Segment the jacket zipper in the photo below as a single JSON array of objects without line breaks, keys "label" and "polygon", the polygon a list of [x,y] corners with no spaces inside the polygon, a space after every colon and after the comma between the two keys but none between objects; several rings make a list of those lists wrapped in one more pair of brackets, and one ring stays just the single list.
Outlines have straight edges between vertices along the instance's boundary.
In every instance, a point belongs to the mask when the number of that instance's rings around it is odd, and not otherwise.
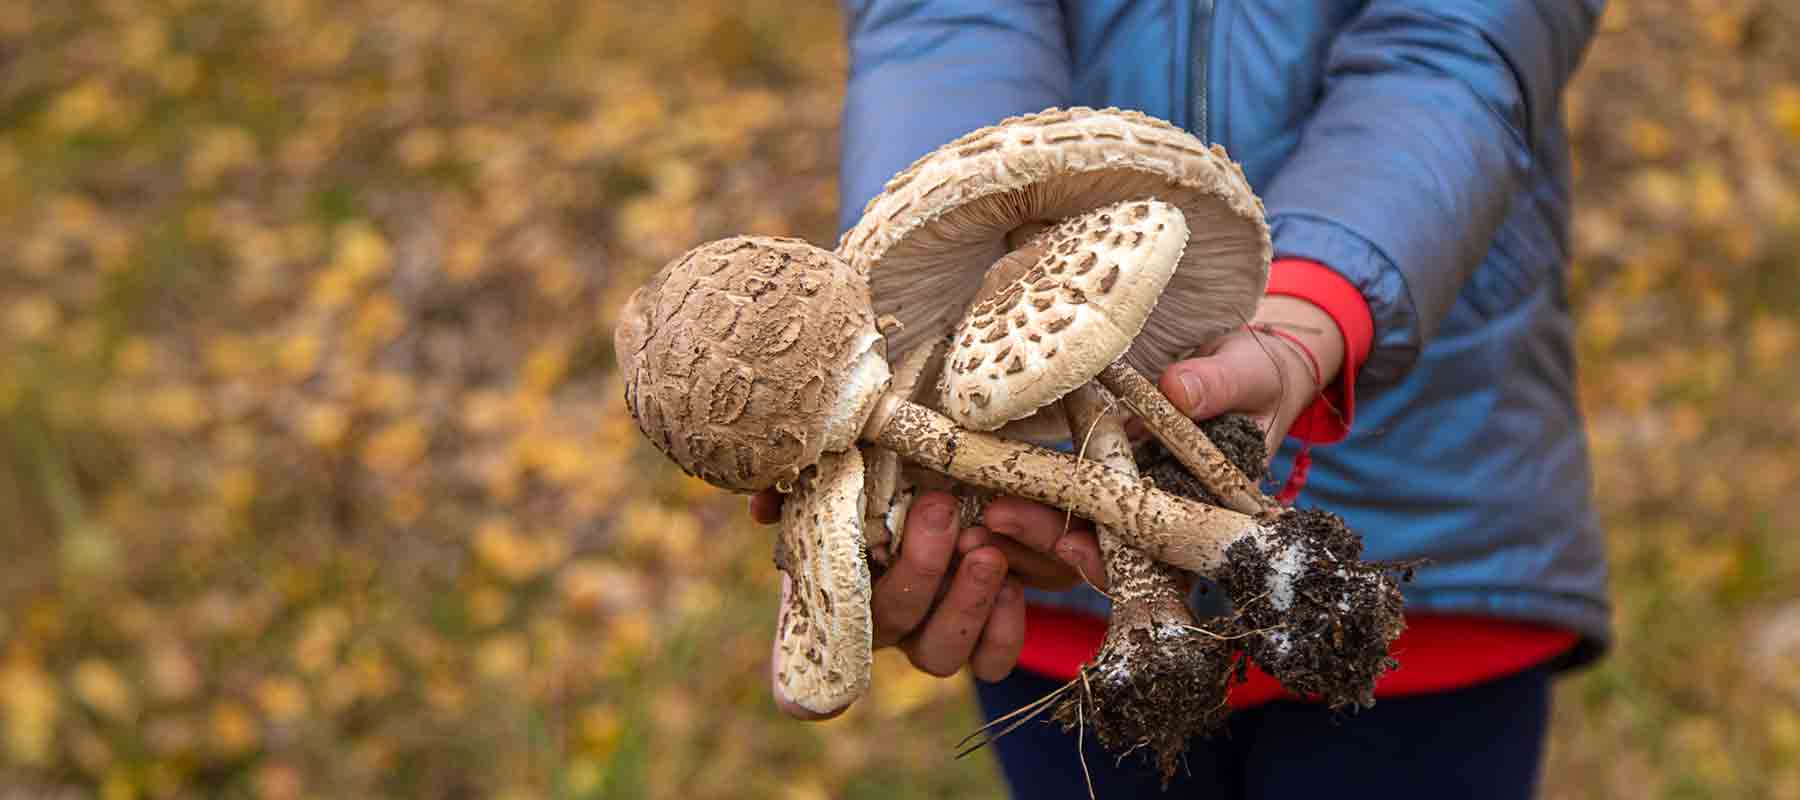
[{"label": "jacket zipper", "polygon": [[1209,144],[1213,141],[1208,110],[1208,73],[1214,0],[1196,0],[1193,11],[1193,21],[1189,46],[1190,57],[1188,82],[1189,96],[1189,116],[1194,134]]}]

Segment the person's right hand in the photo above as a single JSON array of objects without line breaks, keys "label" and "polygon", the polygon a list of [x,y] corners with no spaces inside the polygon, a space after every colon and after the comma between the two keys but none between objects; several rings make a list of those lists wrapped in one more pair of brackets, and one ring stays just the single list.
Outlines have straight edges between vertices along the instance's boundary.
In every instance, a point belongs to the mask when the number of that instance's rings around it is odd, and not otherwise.
[{"label": "person's right hand", "polygon": [[[907,516],[899,556],[874,584],[871,599],[875,648],[898,646],[918,669],[941,678],[954,675],[966,665],[981,680],[994,681],[1005,677],[1014,667],[1024,640],[1025,622],[1021,578],[1008,576],[1008,560],[992,534],[979,527],[959,529],[957,499],[948,493],[934,492],[917,496]],[[779,523],[781,495],[766,491],[750,498],[752,518],[763,525]],[[779,700],[778,705],[786,715],[806,720],[823,717]]]}]

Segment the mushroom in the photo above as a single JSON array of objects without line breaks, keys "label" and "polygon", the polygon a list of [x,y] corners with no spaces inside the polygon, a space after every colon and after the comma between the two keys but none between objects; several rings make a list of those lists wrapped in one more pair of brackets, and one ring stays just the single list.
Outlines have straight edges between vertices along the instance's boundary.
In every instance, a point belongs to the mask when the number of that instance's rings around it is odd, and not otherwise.
[{"label": "mushroom", "polygon": [[[974,430],[995,430],[1017,419],[1044,417],[1041,407],[1060,406],[1078,452],[1134,481],[1139,476],[1116,400],[1090,380],[1113,364],[1135,375],[1120,359],[1150,315],[1179,261],[1189,232],[1181,211],[1156,199],[1106,205],[1042,231],[989,270],[974,305],[952,337],[940,394],[952,418]],[[1103,647],[1083,669],[1080,685],[1070,684],[1060,696],[1056,718],[1090,726],[1105,747],[1119,753],[1145,746],[1166,777],[1172,775],[1190,739],[1221,723],[1231,650],[1201,629],[1186,601],[1190,577],[1128,545],[1104,525],[1098,531],[1113,607]]]},{"label": "mushroom", "polygon": [[[893,178],[866,206],[860,221],[842,236],[836,251],[859,270],[867,270],[875,309],[901,323],[887,345],[896,357],[980,314],[972,305],[1003,291],[1041,257],[1042,229],[1123,200],[1155,199],[1176,207],[1189,231],[1180,258],[1161,293],[1143,293],[1155,307],[1119,363],[1094,368],[1103,384],[1144,420],[1146,427],[1228,507],[1246,513],[1266,513],[1273,505],[1146,379],[1221,334],[1249,320],[1266,282],[1271,246],[1262,206],[1241,170],[1224,152],[1165,122],[1137,112],[1077,107],[1008,118],[935,149]],[[1002,428],[1002,435],[1037,442],[1063,438],[1068,430],[1054,401],[1072,384]],[[1113,233],[1098,226],[1087,231],[1111,244]],[[981,415],[964,417],[951,408],[952,416],[974,426]]]},{"label": "mushroom", "polygon": [[[1263,211],[1240,169],[1223,152],[1170,125],[1136,112],[1074,108],[1021,116],[978,130],[925,155],[889,182],[838,244],[837,253],[868,274],[875,308],[902,324],[887,343],[895,354],[954,329],[956,346],[986,351],[985,373],[964,372],[974,353],[947,359],[944,410],[970,427],[989,428],[1001,421],[1000,434],[1034,440],[1065,435],[1070,429],[1054,399],[1079,385],[1075,377],[1086,371],[1134,412],[1215,501],[1282,533],[1272,539],[1252,536],[1233,550],[1240,558],[1225,577],[1228,590],[1246,606],[1233,624],[1247,624],[1253,653],[1290,687],[1327,696],[1335,704],[1361,702],[1385,663],[1385,646],[1398,632],[1398,594],[1380,566],[1359,562],[1342,544],[1357,540],[1342,524],[1280,509],[1147,379],[1218,335],[1247,322],[1263,290],[1271,248]],[[1140,286],[1155,305],[1122,359],[1096,365],[1084,357],[1081,370],[1023,369],[1010,393],[1035,395],[1026,403],[985,393],[999,354],[1010,360],[1021,329],[999,324],[1024,302],[1045,302],[1047,268],[1030,275],[1061,247],[1072,219],[1114,202],[1151,200],[1172,204],[1188,226],[1186,246],[1160,295]],[[1314,636],[1284,644],[1285,616],[1297,611],[1319,630],[1358,631],[1356,647],[1341,648],[1334,637]],[[1325,600],[1273,607],[1271,599],[1288,597],[1296,582],[1331,587],[1331,593],[1300,594]],[[1114,243],[1112,231],[1083,230],[1088,242]],[[1140,544],[1137,533],[1113,531],[1128,543]],[[1321,569],[1343,580],[1322,583]],[[957,307],[969,307],[958,323]]]},{"label": "mushroom", "polygon": [[[957,480],[1064,508],[1102,525],[1158,560],[1185,569],[1212,573],[1226,565],[1226,550],[1241,539],[1272,535],[1257,519],[1146,487],[1130,476],[1067,454],[963,429],[944,416],[887,391],[891,376],[864,274],[833,254],[796,239],[736,237],[702,245],[666,265],[630,298],[614,336],[628,407],[643,434],[683,470],[721,487],[749,493],[772,487],[797,494],[784,504],[779,560],[794,587],[783,607],[783,639],[800,627],[815,637],[784,663],[815,677],[778,682],[791,701],[824,714],[853,700],[867,682],[869,631],[835,618],[845,604],[867,605],[868,574],[840,560],[862,561],[862,499],[844,487],[843,466],[821,463],[827,453],[847,452],[858,441],[873,443]],[[821,558],[832,564],[827,570],[802,567]]]},{"label": "mushroom", "polygon": [[[1103,643],[1093,660],[1082,666],[1079,684],[1072,682],[1061,693],[1052,716],[1068,725],[1090,725],[1102,746],[1118,754],[1144,747],[1166,780],[1173,776],[1190,739],[1214,731],[1228,715],[1226,701],[1234,652],[1225,638],[1202,629],[1185,599],[1192,580],[1182,571],[1149,559],[1103,525],[1096,530],[1114,606]],[[1105,391],[1090,383],[1076,388],[1061,400],[1081,453],[1111,469],[1136,478],[1138,470],[1124,426],[1124,413]]]}]

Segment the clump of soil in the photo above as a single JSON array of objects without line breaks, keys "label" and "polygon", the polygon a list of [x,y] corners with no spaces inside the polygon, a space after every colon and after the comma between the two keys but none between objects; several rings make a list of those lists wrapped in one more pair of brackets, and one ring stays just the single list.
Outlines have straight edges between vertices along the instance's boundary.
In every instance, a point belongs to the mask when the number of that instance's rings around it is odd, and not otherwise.
[{"label": "clump of soil", "polygon": [[1234,643],[1187,625],[1160,624],[1152,628],[1134,628],[1124,632],[1120,642],[1113,642],[1064,690],[1051,715],[1070,733],[1082,728],[1091,733],[1102,747],[1122,758],[1136,750],[1160,772],[1165,787],[1177,771],[1191,739],[1216,734],[1231,711],[1225,701],[1238,655]]},{"label": "clump of soil", "polygon": [[1235,603],[1234,625],[1246,633],[1249,657],[1293,692],[1318,698],[1334,709],[1374,705],[1373,687],[1380,675],[1398,665],[1388,654],[1389,643],[1404,629],[1401,594],[1390,572],[1412,566],[1361,562],[1361,541],[1336,515],[1317,509],[1288,511],[1275,522],[1273,535],[1261,542],[1246,537],[1227,549],[1228,565],[1220,581]]},{"label": "clump of soil", "polygon": [[[1263,433],[1248,416],[1232,414],[1212,418],[1198,423],[1200,428],[1230,462],[1254,482],[1262,480],[1267,474],[1266,465],[1267,455]],[[1222,505],[1221,501],[1206,490],[1170,452],[1154,438],[1138,446],[1135,454],[1141,475],[1149,477],[1159,489],[1212,505]]]},{"label": "clump of soil", "polygon": [[1203,433],[1219,448],[1229,461],[1253,481],[1259,481],[1268,475],[1265,464],[1268,455],[1263,432],[1250,417],[1238,414],[1229,414],[1212,418],[1198,423]]},{"label": "clump of soil", "polygon": [[[1242,639],[1229,644],[1242,645],[1253,661],[1294,692],[1318,698],[1334,708],[1373,705],[1373,686],[1380,675],[1397,665],[1387,647],[1403,628],[1401,595],[1392,574],[1418,565],[1363,562],[1361,539],[1336,516],[1324,510],[1289,510],[1276,520],[1274,535],[1261,542],[1247,538],[1228,549],[1226,572],[1215,577],[1236,606],[1231,617],[1205,622],[1211,630]],[[1254,481],[1267,477],[1263,432],[1245,416],[1228,414],[1199,424],[1231,462]],[[1139,448],[1140,465],[1159,488],[1212,505],[1221,505],[1164,449],[1153,441]]]}]

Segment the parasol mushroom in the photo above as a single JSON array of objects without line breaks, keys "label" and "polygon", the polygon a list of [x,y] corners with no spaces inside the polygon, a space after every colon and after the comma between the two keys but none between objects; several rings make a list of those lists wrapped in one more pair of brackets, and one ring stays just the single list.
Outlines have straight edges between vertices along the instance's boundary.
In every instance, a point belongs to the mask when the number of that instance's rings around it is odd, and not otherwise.
[{"label": "parasol mushroom", "polygon": [[[1104,206],[1040,232],[988,272],[974,305],[952,337],[943,375],[942,401],[954,420],[976,430],[995,430],[1014,420],[1035,416],[1046,405],[1061,405],[1078,452],[1133,480],[1139,476],[1116,402],[1090,379],[1114,363],[1135,375],[1120,359],[1151,313],[1177,265],[1189,232],[1181,211],[1159,200],[1138,200]],[[1113,607],[1102,649],[1083,667],[1081,684],[1064,687],[1055,716],[1091,725],[1102,744],[1117,753],[1144,747],[1168,778],[1191,739],[1220,723],[1232,652],[1219,639],[1201,629],[1186,601],[1190,578],[1128,545],[1104,525],[1097,529]]]},{"label": "parasol mushroom", "polygon": [[[1234,653],[1224,637],[1202,629],[1185,597],[1192,580],[1178,569],[1150,560],[1103,525],[1096,529],[1113,605],[1102,647],[1082,670],[1079,684],[1072,682],[1062,693],[1052,716],[1068,725],[1090,725],[1104,748],[1122,754],[1142,747],[1160,770],[1165,781],[1174,774],[1191,738],[1212,732],[1229,714],[1226,701]],[[1076,388],[1061,401],[1083,453],[1110,468],[1134,477],[1139,473],[1124,426],[1124,413],[1104,390],[1090,383]]]},{"label": "parasol mushroom", "polygon": [[[1147,488],[1131,477],[1074,456],[963,429],[943,416],[887,391],[890,373],[863,274],[829,252],[790,238],[736,237],[700,246],[667,265],[631,297],[614,337],[629,409],[645,437],[685,470],[723,488],[749,492],[774,487],[799,494],[784,505],[779,559],[785,571],[814,559],[862,558],[862,498],[839,487],[841,472],[821,459],[864,440],[958,480],[1065,508],[1110,529],[1154,558],[1182,569],[1212,573],[1225,567],[1227,549],[1240,540],[1273,535],[1258,519]],[[797,589],[783,603],[784,633],[803,623],[817,651],[797,650],[794,667],[825,674],[821,681],[785,681],[782,690],[812,693],[788,699],[822,714],[849,702],[867,681],[869,629],[836,620],[846,604],[867,604],[867,573],[844,564],[823,573],[829,578],[806,583],[789,573]],[[839,546],[838,537],[854,540],[855,547]],[[855,507],[840,515],[846,497]]]},{"label": "parasol mushroom", "polygon": [[[859,222],[842,236],[836,251],[856,268],[867,271],[876,312],[893,316],[901,327],[889,337],[889,353],[900,358],[915,346],[957,328],[964,309],[1010,284],[1041,257],[1043,229],[1119,201],[1155,199],[1177,207],[1189,231],[1180,259],[1120,364],[1106,364],[1096,377],[1145,421],[1145,426],[1227,506],[1245,513],[1268,513],[1273,505],[1146,379],[1220,335],[1248,321],[1266,283],[1271,246],[1263,209],[1241,170],[1224,152],[1161,120],[1137,112],[1076,107],[1009,118],[948,143],[918,159],[869,201]],[[1009,422],[1001,434],[1039,443],[1067,436],[1068,428],[1051,396],[1038,412]]]}]

